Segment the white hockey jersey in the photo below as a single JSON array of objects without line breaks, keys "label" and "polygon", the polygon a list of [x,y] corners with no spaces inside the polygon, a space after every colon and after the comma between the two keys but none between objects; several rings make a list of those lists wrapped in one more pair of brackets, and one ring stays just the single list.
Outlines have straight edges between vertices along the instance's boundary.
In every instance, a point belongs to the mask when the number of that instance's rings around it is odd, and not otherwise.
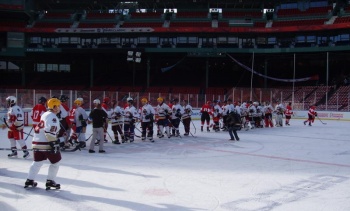
[{"label": "white hockey jersey", "polygon": [[[51,147],[48,143],[54,141],[58,140],[57,135],[60,129],[60,125],[59,118],[53,113],[54,112],[48,111],[42,115],[39,123],[34,129],[34,135],[32,143],[32,147],[35,149],[51,149]],[[59,138],[64,140],[64,137]]]}]

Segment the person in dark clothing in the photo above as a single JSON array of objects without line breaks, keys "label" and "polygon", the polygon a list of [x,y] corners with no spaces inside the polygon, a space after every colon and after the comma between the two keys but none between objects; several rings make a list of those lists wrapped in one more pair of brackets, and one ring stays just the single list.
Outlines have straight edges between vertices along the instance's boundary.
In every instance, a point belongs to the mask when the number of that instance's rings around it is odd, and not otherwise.
[{"label": "person in dark clothing", "polygon": [[239,141],[240,140],[236,131],[241,129],[241,118],[239,114],[237,112],[233,111],[234,112],[230,112],[226,120],[229,134],[231,139],[229,139],[233,141],[235,140]]},{"label": "person in dark clothing", "polygon": [[[97,137],[103,137],[104,133],[104,125],[107,123],[108,119],[107,113],[102,109],[101,104],[99,99],[95,99],[93,102],[95,107],[91,112],[88,119],[88,123],[91,123],[92,121],[93,127],[93,135],[91,140],[90,145],[89,153],[95,153],[94,148],[95,145],[94,140],[96,140]],[[105,153],[105,150],[103,150],[103,146],[104,142],[102,140],[99,145],[99,153]]]}]

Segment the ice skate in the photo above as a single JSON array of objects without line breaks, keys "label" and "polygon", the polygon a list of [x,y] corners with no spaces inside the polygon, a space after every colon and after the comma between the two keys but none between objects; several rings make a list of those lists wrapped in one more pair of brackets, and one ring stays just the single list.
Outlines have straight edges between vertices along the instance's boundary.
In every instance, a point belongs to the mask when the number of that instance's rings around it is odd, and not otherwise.
[{"label": "ice skate", "polygon": [[95,146],[99,146],[100,140],[98,140],[95,142]]},{"label": "ice skate", "polygon": [[12,149],[12,153],[8,154],[8,158],[17,158],[17,151],[13,150]]},{"label": "ice skate", "polygon": [[46,190],[50,190],[52,188],[56,189],[60,189],[60,184],[58,184],[53,180],[47,180],[46,183]]},{"label": "ice skate", "polygon": [[210,130],[208,126],[207,128],[207,132],[210,132]]},{"label": "ice skate", "polygon": [[201,132],[203,132],[203,126],[201,126]]},{"label": "ice skate", "polygon": [[37,185],[37,182],[34,182],[34,180],[27,179],[25,183],[25,184],[24,188],[28,188],[29,186],[34,187],[38,186]]},{"label": "ice skate", "polygon": [[25,159],[30,157],[29,151],[25,150],[27,151],[23,151],[24,153],[23,158],[25,158]]},{"label": "ice skate", "polygon": [[114,144],[121,144],[118,139],[117,139],[112,142]]}]

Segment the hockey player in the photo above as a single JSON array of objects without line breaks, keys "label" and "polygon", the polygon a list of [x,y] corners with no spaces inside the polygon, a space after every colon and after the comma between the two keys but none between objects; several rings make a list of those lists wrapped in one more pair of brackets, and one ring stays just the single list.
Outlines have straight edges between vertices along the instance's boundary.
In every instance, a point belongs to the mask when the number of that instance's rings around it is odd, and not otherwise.
[{"label": "hockey player", "polygon": [[264,117],[265,127],[273,127],[273,125],[272,114],[274,110],[272,106],[271,106],[269,102],[265,102],[265,105],[263,109],[264,113]]},{"label": "hockey player", "polygon": [[256,127],[259,128],[263,128],[263,124],[264,124],[262,120],[263,120],[263,106],[262,108],[261,103],[257,102],[252,103],[255,105],[256,109],[256,114],[254,118],[255,124]]},{"label": "hockey player", "polygon": [[201,131],[203,132],[204,123],[206,122],[207,128],[207,132],[210,132],[209,125],[210,127],[210,116],[211,116],[213,112],[212,111],[211,101],[207,101],[206,104],[204,104],[200,110],[201,116]]},{"label": "hockey player", "polygon": [[231,139],[229,139],[233,141],[235,140],[239,141],[240,140],[236,131],[241,129],[241,118],[239,114],[235,111],[233,111],[229,113],[227,117],[227,125],[229,134]]},{"label": "hockey player", "polygon": [[[106,112],[102,109],[100,100],[99,99],[95,99],[93,102],[93,103],[95,107],[94,108],[89,115],[88,119],[88,123],[93,123],[93,135],[90,144],[89,153],[95,153],[94,148],[94,144],[95,146],[94,139],[95,141],[97,137],[103,137],[104,130],[104,126],[108,120],[108,117]],[[99,153],[105,153],[105,151],[103,148],[104,143],[102,140],[99,145]]]},{"label": "hockey player", "polygon": [[24,142],[23,137],[24,131],[23,133],[24,125],[24,113],[21,107],[16,104],[17,102],[17,98],[13,96],[9,96],[6,98],[7,106],[8,106],[7,119],[5,117],[3,120],[5,124],[1,126],[4,130],[7,126],[8,128],[8,138],[10,142],[12,153],[8,154],[8,158],[17,157],[17,152],[16,143],[17,141],[23,151],[23,158],[28,158],[30,154],[29,155],[25,141]]},{"label": "hockey player", "polygon": [[158,104],[156,108],[156,113],[158,117],[158,121],[157,122],[159,130],[159,138],[160,138],[164,137],[163,132],[163,131],[165,127],[165,131],[168,136],[168,138],[170,138],[169,121],[171,110],[169,106],[165,103],[162,97],[158,97],[157,100]]},{"label": "hockey player", "polygon": [[222,115],[222,110],[220,104],[219,106],[220,101],[219,100],[215,100],[214,103],[215,104],[213,108],[212,116],[213,122],[213,128],[215,132],[219,132],[220,130],[220,122],[219,122]]},{"label": "hockey player", "polygon": [[85,136],[85,132],[82,127],[86,127],[88,116],[85,110],[81,107],[83,102],[82,102],[81,98],[79,98],[74,101],[75,108],[72,108],[70,115],[73,116],[73,120],[72,124],[74,125],[73,130],[73,137],[76,137],[76,139],[79,143],[81,147],[84,147],[86,138]]},{"label": "hockey player", "polygon": [[173,104],[172,109],[171,121],[172,125],[172,132],[173,136],[177,137],[180,136],[179,130],[179,126],[181,118],[184,112],[184,111],[183,107],[179,104],[179,100],[176,98],[172,100]]},{"label": "hockey player", "polygon": [[[147,99],[146,98],[142,98],[141,101],[142,106],[141,111],[141,118],[140,116],[141,122],[142,133],[141,138],[143,142],[146,138],[146,132],[147,134],[147,138],[152,142],[154,142],[153,137],[153,129],[154,117],[155,111],[153,107],[149,104]],[[147,132],[148,130],[148,134]]]},{"label": "hockey player", "polygon": [[59,165],[61,158],[60,148],[60,144],[64,142],[65,137],[57,138],[61,126],[60,125],[57,115],[60,111],[60,107],[61,103],[57,98],[52,98],[47,101],[48,111],[44,113],[41,117],[40,123],[35,127],[35,131],[33,140],[32,145],[34,150],[33,154],[34,156],[34,160],[30,168],[29,172],[24,188],[31,186],[35,187],[37,184],[34,180],[43,164],[44,161],[48,159],[50,161],[50,165],[48,169],[46,184],[46,188],[47,190],[51,188],[60,189],[61,186],[55,182],[56,176],[59,169]]},{"label": "hockey player", "polygon": [[285,126],[286,125],[290,126],[289,121],[290,123],[291,116],[293,115],[293,111],[291,105],[292,104],[290,101],[286,107],[286,110],[284,112],[286,118],[285,122]]},{"label": "hockey player", "polygon": [[33,124],[33,128],[35,128],[40,121],[41,115],[47,111],[46,106],[45,107],[47,100],[45,97],[40,97],[38,101],[38,104],[33,107],[32,112],[31,119],[32,117]]},{"label": "hockey player", "polygon": [[251,128],[249,129],[254,129],[256,126],[257,108],[255,107],[257,106],[257,102],[255,102],[249,101],[248,104],[248,109],[247,107],[248,111],[249,121],[251,125]]},{"label": "hockey player", "polygon": [[252,127],[252,126],[249,120],[249,113],[248,109],[249,105],[247,102],[243,102],[241,105],[241,114],[242,122],[243,126],[241,126],[247,130],[251,129]]},{"label": "hockey player", "polygon": [[308,111],[308,118],[305,122],[304,120],[304,124],[305,126],[307,122],[309,122],[309,126],[313,126],[310,124],[313,123],[315,119],[315,118],[317,115],[316,109],[316,105],[312,105],[312,107],[311,105]]},{"label": "hockey player", "polygon": [[192,106],[190,105],[189,104],[187,100],[183,100],[183,104],[181,105],[183,105],[184,113],[181,118],[182,118],[182,123],[184,124],[184,128],[185,132],[184,135],[187,136],[189,135],[190,131],[190,127],[192,111]]},{"label": "hockey player", "polygon": [[113,105],[113,109],[111,114],[111,118],[112,132],[113,130],[115,140],[111,143],[116,144],[120,144],[120,143],[118,136],[118,132],[121,137],[121,140],[124,140],[123,126],[124,118],[124,109],[119,106],[117,101],[114,101]]},{"label": "hockey player", "polygon": [[224,100],[223,103],[222,107],[221,105],[222,111],[222,113],[223,125],[221,129],[224,131],[228,130],[227,129],[226,124],[226,119],[229,112],[228,111],[228,107],[227,100]]},{"label": "hockey player", "polygon": [[279,103],[279,102],[278,100],[275,108],[275,111],[274,111],[276,114],[276,127],[283,127],[283,119],[284,109],[283,105]]},{"label": "hockey player", "polygon": [[[71,126],[70,123],[71,125],[69,118],[68,119],[70,109],[69,109],[68,105],[65,104],[69,98],[65,95],[61,95],[59,99],[61,103],[60,106],[60,111],[58,114],[58,116],[60,119],[61,128],[59,132],[59,137],[64,136],[64,134],[68,134],[68,130]],[[62,103],[63,102],[65,103]]]},{"label": "hockey player", "polygon": [[134,141],[134,137],[135,131],[134,133],[135,127],[135,122],[138,121],[139,117],[138,111],[137,110],[133,104],[134,104],[134,102],[133,98],[129,97],[127,99],[128,106],[125,108],[124,125],[124,135],[125,139],[122,142],[124,143],[128,141],[132,142]]},{"label": "hockey player", "polygon": [[[106,97],[103,99],[103,103],[101,105],[103,110],[107,113],[108,119],[109,121],[111,118],[111,111],[110,104],[111,102],[109,97]],[[109,141],[106,138],[108,127],[108,120],[104,126],[104,132],[103,139],[106,144]],[[100,141],[97,141],[97,145],[98,143]]]}]

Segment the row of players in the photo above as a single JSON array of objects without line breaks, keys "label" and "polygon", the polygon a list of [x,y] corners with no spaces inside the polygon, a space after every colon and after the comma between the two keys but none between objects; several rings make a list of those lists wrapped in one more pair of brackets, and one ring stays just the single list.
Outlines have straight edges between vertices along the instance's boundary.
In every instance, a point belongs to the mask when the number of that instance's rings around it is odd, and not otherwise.
[{"label": "row of players", "polygon": [[[135,129],[140,130],[134,126],[136,122],[141,122],[141,140],[149,139],[153,143],[153,124],[156,123],[157,127],[157,137],[162,138],[165,134],[169,138],[172,136],[180,136],[179,129],[180,122],[183,123],[185,131],[184,136],[191,134],[190,130],[192,107],[184,99],[181,106],[178,99],[171,100],[171,104],[166,104],[161,96],[157,100],[157,106],[153,107],[145,97],[140,100],[142,105],[139,109],[135,108],[133,99],[128,97],[126,107],[120,107],[116,101],[112,102],[107,96],[101,103],[99,99],[94,100],[94,103],[101,104],[101,108],[106,112],[107,118],[103,126],[104,132],[103,137],[97,137],[95,144],[98,145],[102,142],[107,142],[106,136],[109,122],[111,123],[111,128],[114,134],[114,139],[111,137],[113,143],[118,144],[126,142],[133,142],[135,135]],[[285,107],[278,101],[274,109],[268,102],[263,105],[259,103],[250,101],[241,103],[237,102],[233,103],[229,98],[221,106],[220,101],[208,101],[200,108],[201,120],[201,132],[206,122],[208,132],[212,126],[217,133],[221,129],[225,131],[228,130],[227,118],[229,113],[234,112],[241,116],[241,124],[242,128],[251,129],[255,127],[274,127],[272,119],[274,113],[275,115],[276,126],[283,126],[282,117],[285,114],[285,124],[290,126],[290,120],[293,113],[292,108],[290,103]],[[85,146],[86,139],[85,135],[88,118],[86,111],[82,108],[83,102],[83,98],[77,98],[74,102],[73,108],[68,107],[67,102],[69,98],[65,95],[61,95],[59,98],[55,97],[61,101],[60,111],[57,115],[60,120],[61,129],[59,132],[58,137],[66,136],[64,145],[67,147],[75,143],[80,143]],[[10,95],[7,99],[9,106],[8,121],[14,123],[9,127],[14,131],[18,131],[23,128],[24,115],[22,109],[17,105],[13,107],[16,103],[16,98]],[[39,124],[41,116],[46,110],[46,97],[41,97],[33,109],[31,118],[33,119],[33,129]],[[24,158],[29,155],[24,142],[20,137],[13,137],[21,135],[8,135],[11,143],[11,148],[16,148],[15,138],[18,142],[24,151]],[[305,121],[304,124],[308,121],[310,126],[315,116],[315,106],[311,106],[309,112],[310,120]],[[17,151],[14,150],[9,156],[17,156]],[[212,118],[213,124],[209,124]]]},{"label": "row of players", "polygon": [[[61,102],[69,99],[65,96],[61,96],[61,101],[55,97],[47,101],[43,96],[39,100],[39,104],[33,108],[34,137],[32,143],[34,156],[34,160],[30,168],[24,188],[32,186],[36,188],[37,184],[34,180],[40,169],[46,159],[50,160],[50,165],[47,177],[46,186],[47,190],[51,188],[59,189],[62,187],[55,182],[61,158],[60,150],[61,144],[65,142],[66,135],[58,136],[61,127],[67,135],[68,128],[73,128],[73,134],[79,133],[76,138],[78,139],[84,132],[85,121],[93,122],[93,141],[96,137],[95,130],[98,124],[100,128],[98,135],[101,139],[101,129],[107,129],[107,125],[101,126],[104,121],[106,125],[108,121],[108,111],[102,110],[101,102],[97,98],[93,101],[95,108],[91,112],[88,118],[84,109],[81,108],[83,101],[80,97],[74,101],[75,106],[70,110],[69,114]],[[159,130],[159,137],[163,136],[163,128],[166,127],[168,138],[170,134],[168,123],[172,123],[174,129],[173,134],[179,135],[178,125],[184,118],[183,117],[187,112],[190,122],[191,110],[186,111],[188,107],[183,108],[179,103],[177,99],[173,100],[174,105],[170,106],[164,103],[162,98],[157,98],[158,104],[155,110],[144,97],[141,101],[143,106],[139,110],[135,108],[133,99],[129,97],[127,100],[128,104],[124,111],[119,106],[120,112],[116,110],[118,106],[114,107],[110,116],[111,119],[117,120],[123,116],[124,130],[124,140],[133,140],[132,129],[130,128],[135,128],[135,123],[137,119],[141,119],[142,135],[142,139],[145,140],[147,131],[149,140],[153,141],[153,125],[155,113]],[[13,95],[6,98],[8,108],[7,119],[4,117],[4,122],[3,129],[8,128],[8,137],[10,141],[12,153],[7,156],[12,157],[17,157],[16,141],[19,143],[24,154],[23,157],[27,158],[29,154],[24,137],[24,115],[23,111],[17,104],[17,99]],[[237,109],[244,108],[248,108],[248,113],[252,113],[253,106],[239,106],[233,107],[228,99],[227,104],[222,106],[223,111],[230,110],[225,122],[232,140],[239,140],[234,126],[230,126],[232,122],[238,122],[229,120],[233,113],[240,117]],[[202,131],[205,120],[209,124],[205,116],[210,115],[214,117],[218,117],[215,112],[220,113],[219,102],[212,109],[209,101],[201,108],[202,118]],[[91,140],[89,153],[93,153],[94,142]],[[102,143],[99,152],[104,154],[105,150],[101,149]],[[63,124],[68,124],[67,129],[64,129]],[[107,99],[104,99],[104,103],[108,104]],[[314,112],[315,107],[309,108]],[[254,106],[257,107],[257,103],[253,103]],[[63,116],[66,110],[66,117]],[[277,107],[277,111],[282,110]],[[60,123],[57,118],[61,118]],[[85,138],[81,142],[85,143]],[[309,121],[310,119],[310,110],[309,111]],[[233,130],[234,136],[232,135]]]}]

